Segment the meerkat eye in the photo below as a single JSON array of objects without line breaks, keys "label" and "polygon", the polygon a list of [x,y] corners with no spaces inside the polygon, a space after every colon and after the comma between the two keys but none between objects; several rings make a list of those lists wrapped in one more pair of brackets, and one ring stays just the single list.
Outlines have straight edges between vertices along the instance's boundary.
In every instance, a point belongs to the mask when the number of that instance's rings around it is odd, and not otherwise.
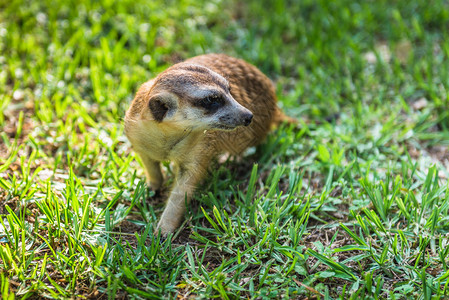
[{"label": "meerkat eye", "polygon": [[215,110],[224,105],[224,100],[222,96],[218,95],[210,95],[203,98],[199,101],[199,106],[200,106],[210,111]]}]

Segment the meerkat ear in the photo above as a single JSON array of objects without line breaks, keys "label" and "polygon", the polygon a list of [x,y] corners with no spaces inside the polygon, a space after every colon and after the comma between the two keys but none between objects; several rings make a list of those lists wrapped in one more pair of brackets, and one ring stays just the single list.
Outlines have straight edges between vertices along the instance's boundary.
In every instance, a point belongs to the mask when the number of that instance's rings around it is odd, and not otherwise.
[{"label": "meerkat ear", "polygon": [[171,94],[158,94],[153,96],[152,96],[149,101],[149,107],[155,121],[160,122],[173,113],[176,108],[176,101]]}]

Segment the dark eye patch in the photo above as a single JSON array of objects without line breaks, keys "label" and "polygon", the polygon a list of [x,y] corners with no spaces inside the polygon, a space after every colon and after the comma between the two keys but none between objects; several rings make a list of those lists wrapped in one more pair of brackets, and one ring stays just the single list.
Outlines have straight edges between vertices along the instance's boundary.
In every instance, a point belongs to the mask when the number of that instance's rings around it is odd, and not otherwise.
[{"label": "dark eye patch", "polygon": [[214,112],[218,109],[224,105],[225,101],[223,97],[221,95],[217,94],[212,94],[200,99],[197,101],[197,105],[207,110],[207,111]]}]

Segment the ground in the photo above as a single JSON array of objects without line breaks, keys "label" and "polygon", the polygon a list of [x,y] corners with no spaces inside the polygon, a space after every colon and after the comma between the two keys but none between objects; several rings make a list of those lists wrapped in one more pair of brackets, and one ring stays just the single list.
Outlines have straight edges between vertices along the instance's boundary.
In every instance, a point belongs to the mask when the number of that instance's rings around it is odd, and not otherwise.
[{"label": "ground", "polygon": [[[0,4],[0,289],[3,298],[91,298],[95,299],[176,298],[238,298],[359,299],[425,299],[449,297],[449,186],[449,4],[445,1],[307,1],[208,1],[200,0],[162,1],[12,1]],[[280,106],[286,114],[298,120],[298,126],[282,126],[274,130],[263,144],[239,157],[220,158],[210,167],[208,179],[197,190],[180,230],[166,240],[152,234],[173,178],[170,164],[164,164],[166,183],[161,196],[146,188],[142,166],[123,133],[123,116],[139,85],[174,63],[192,56],[212,52],[221,52],[248,60],[274,81]]]}]

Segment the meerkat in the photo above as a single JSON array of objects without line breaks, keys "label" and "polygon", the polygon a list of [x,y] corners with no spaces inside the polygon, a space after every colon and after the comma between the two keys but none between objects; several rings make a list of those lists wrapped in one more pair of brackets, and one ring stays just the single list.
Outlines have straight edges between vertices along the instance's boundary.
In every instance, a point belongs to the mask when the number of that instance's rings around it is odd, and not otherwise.
[{"label": "meerkat", "polygon": [[165,208],[155,231],[165,235],[176,230],[182,220],[186,208],[196,187],[204,177],[211,160],[219,153],[240,154],[249,147],[257,145],[264,140],[272,126],[285,120],[292,121],[277,108],[277,100],[274,87],[270,79],[254,66],[242,60],[222,54],[208,54],[191,58],[183,62],[175,64],[141,86],[125,115],[125,133],[132,145],[134,150],[140,157],[145,167],[147,182],[152,190],[159,191],[163,183],[163,177],[160,166],[162,161],[170,161],[174,163],[176,177]]}]

